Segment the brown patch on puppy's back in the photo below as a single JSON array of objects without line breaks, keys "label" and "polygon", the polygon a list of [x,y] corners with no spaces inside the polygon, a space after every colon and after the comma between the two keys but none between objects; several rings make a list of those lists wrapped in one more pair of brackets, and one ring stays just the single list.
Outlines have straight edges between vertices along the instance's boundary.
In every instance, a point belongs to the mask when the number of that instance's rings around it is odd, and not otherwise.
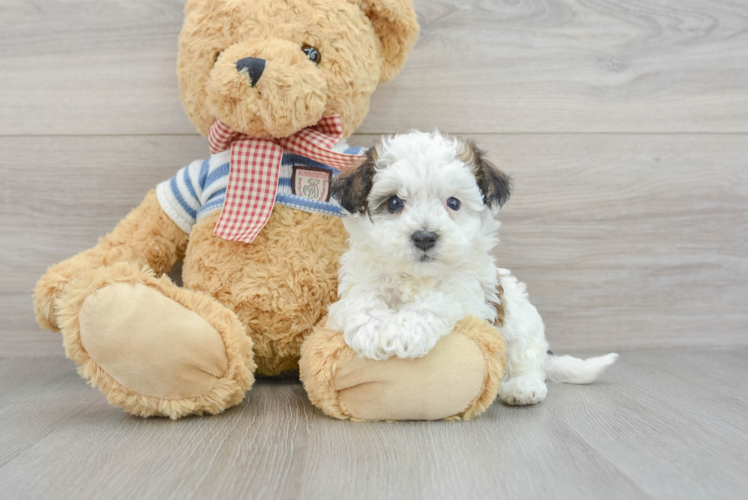
[{"label": "brown patch on puppy's back", "polygon": [[494,326],[500,328],[504,326],[505,316],[505,310],[503,304],[503,297],[504,291],[500,281],[497,286],[497,291],[496,293],[499,298],[500,302],[494,306],[497,312],[497,318],[494,322]]}]

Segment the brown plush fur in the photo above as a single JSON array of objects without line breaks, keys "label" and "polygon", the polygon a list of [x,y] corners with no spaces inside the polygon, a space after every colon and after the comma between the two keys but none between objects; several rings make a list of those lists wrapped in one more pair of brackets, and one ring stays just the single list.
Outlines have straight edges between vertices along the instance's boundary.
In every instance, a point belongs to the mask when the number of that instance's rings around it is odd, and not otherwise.
[{"label": "brown plush fur", "polygon": [[[190,414],[217,413],[242,401],[246,392],[250,389],[254,381],[253,373],[256,367],[252,359],[252,343],[237,316],[216,301],[204,294],[183,289],[176,286],[165,276],[158,278],[150,268],[132,263],[120,263],[87,272],[74,279],[66,288],[64,294],[57,302],[57,320],[63,336],[63,342],[67,356],[77,362],[79,374],[106,395],[110,404],[121,407],[131,414],[141,416],[167,416],[174,419]],[[96,291],[113,283],[139,283],[152,288],[201,316],[220,334],[225,346],[228,365],[225,373],[218,379],[210,392],[197,397],[176,400],[157,398],[136,393],[123,386],[97,365],[89,355],[81,341],[79,314],[85,300]]]},{"label": "brown plush fur", "polygon": [[[356,353],[346,344],[342,333],[334,331],[324,326],[320,326],[308,337],[302,346],[302,353],[300,365],[300,375],[312,403],[329,416],[340,419],[358,420],[344,407],[335,386],[335,371],[356,357]],[[455,331],[461,333],[473,341],[477,345],[484,357],[485,371],[483,386],[480,393],[460,414],[447,418],[449,420],[473,419],[489,407],[497,395],[506,364],[504,342],[498,330],[484,321],[468,316],[455,326]]]},{"label": "brown plush fur", "polygon": [[[190,0],[185,7],[186,18],[180,41],[178,72],[182,98],[188,114],[201,133],[206,135],[215,120],[220,119],[236,130],[258,137],[284,137],[319,121],[321,117],[336,114],[341,116],[345,136],[350,135],[368,113],[370,96],[378,84],[394,77],[401,68],[417,37],[418,29],[415,14],[408,0],[287,0],[280,2],[269,0]],[[260,58],[269,61],[255,88],[245,85],[246,77],[236,72],[235,61],[248,57]],[[322,58],[318,65],[308,60],[300,48],[306,45],[317,48]]]},{"label": "brown plush fur", "polygon": [[466,420],[473,419],[487,409],[493,402],[498,392],[506,368],[505,345],[501,333],[484,321],[473,317],[467,317],[455,326],[455,330],[459,331],[474,341],[483,354],[486,371],[482,390],[480,394],[465,410],[459,417]]},{"label": "brown plush fur", "polygon": [[225,240],[212,235],[218,216],[218,212],[200,221],[193,229],[183,269],[184,284],[188,288],[208,293],[236,313],[253,339],[255,356],[259,373],[265,375],[278,375],[284,371],[297,371],[300,347],[305,337],[326,313],[327,307],[337,298],[337,275],[340,257],[346,248],[347,234],[339,218],[304,212],[276,204],[268,223],[251,245]]},{"label": "brown plush fur", "polygon": [[[252,244],[229,242],[211,234],[219,213],[199,222],[188,236],[162,210],[153,191],[142,203],[93,248],[51,267],[36,287],[34,295],[36,318],[43,328],[62,331],[68,356],[80,363],[80,371],[115,404],[138,416],[167,415],[173,418],[196,413],[215,413],[239,402],[250,385],[254,365],[246,343],[237,340],[239,326],[253,339],[259,373],[273,375],[297,369],[301,342],[321,318],[336,295],[338,259],[345,246],[345,232],[339,219],[276,206],[266,227]],[[419,30],[410,0],[188,0],[185,9],[185,22],[179,41],[178,75],[184,107],[195,125],[204,135],[218,118],[237,130],[257,137],[283,137],[316,123],[322,116],[341,115],[344,136],[348,137],[367,114],[370,96],[379,82],[389,79],[400,70]],[[133,393],[116,382],[88,356],[79,338],[78,316],[87,296],[110,283],[143,283],[202,316],[221,334],[231,363],[222,383],[212,393],[193,400],[161,400]],[[249,57],[267,59],[265,70],[254,86],[250,86],[245,73],[237,72],[236,60]],[[184,289],[177,288],[166,278],[156,278],[184,257]],[[301,50],[305,46],[316,47],[322,58],[316,65]]]},{"label": "brown plush fur", "polygon": [[354,418],[339,399],[335,384],[335,372],[338,367],[351,361],[357,354],[346,344],[342,333],[328,328],[322,322],[306,340],[301,347],[300,376],[311,402],[329,416],[342,420]]}]

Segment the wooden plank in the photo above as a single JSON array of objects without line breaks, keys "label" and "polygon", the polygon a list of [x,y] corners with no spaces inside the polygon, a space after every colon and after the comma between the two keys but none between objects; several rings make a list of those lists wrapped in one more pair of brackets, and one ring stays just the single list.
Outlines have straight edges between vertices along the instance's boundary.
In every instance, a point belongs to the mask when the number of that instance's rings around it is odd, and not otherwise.
[{"label": "wooden plank", "polygon": [[[550,339],[555,348],[570,349],[585,346],[603,349],[639,346],[733,344],[748,344],[748,314],[743,303],[748,293],[748,282],[744,279],[748,266],[748,180],[748,141],[744,135],[481,135],[478,142],[515,180],[515,193],[500,216],[503,222],[502,241],[497,254],[500,263],[528,284],[531,298],[545,318]],[[0,230],[6,237],[0,251],[2,312],[11,319],[0,326],[0,351],[17,355],[60,354],[59,337],[38,330],[32,315],[30,292],[46,267],[91,246],[141,200],[147,190],[208,150],[201,137],[56,137],[40,142],[35,138],[0,138],[3,172],[15,181],[0,186]],[[375,137],[357,136],[354,142],[370,145]]]},{"label": "wooden plank", "polygon": [[[676,349],[632,352],[621,360],[622,365],[610,378],[586,391],[584,386],[567,386],[565,403],[557,407],[557,418],[567,424],[590,448],[590,452],[611,463],[624,475],[633,479],[645,494],[652,498],[743,499],[748,493],[748,482],[743,471],[748,468],[748,436],[744,422],[748,392],[734,382],[743,378],[745,349],[713,351],[674,348]],[[601,390],[602,384],[616,386],[614,391]]]},{"label": "wooden plank", "polygon": [[[6,320],[0,330],[0,357],[35,356],[43,356],[64,357],[64,351],[61,335],[40,329],[35,320],[31,290],[33,283],[28,290],[19,294],[0,294],[0,316]],[[29,282],[35,281],[39,277],[29,274],[25,280]]]},{"label": "wooden plank", "polygon": [[748,132],[748,5],[743,2],[700,0],[611,1],[607,0],[545,0],[490,2],[475,0],[464,2],[416,2],[423,36],[400,78],[380,89],[371,112],[361,128],[361,133],[438,127],[462,133],[515,132]]},{"label": "wooden plank", "polygon": [[70,361],[59,359],[0,360],[0,444],[12,444],[15,451],[0,465],[0,486],[8,498],[36,498],[54,496],[64,498],[363,498],[537,498],[560,499],[630,498],[739,499],[748,494],[748,436],[744,424],[748,392],[734,383],[748,376],[744,361],[748,348],[726,350],[679,348],[624,351],[619,362],[606,373],[604,380],[590,386],[550,385],[548,399],[538,406],[517,408],[497,403],[473,422],[437,422],[355,423],[332,420],[311,406],[300,384],[291,380],[260,380],[242,405],[218,416],[189,418],[178,421],[133,418],[106,404],[103,397],[79,380]]},{"label": "wooden plank", "polygon": [[59,429],[60,425],[76,417],[91,405],[102,404],[103,397],[86,385],[76,372],[72,361],[65,359],[34,358],[33,360],[0,359],[0,379],[2,383],[0,414],[0,468],[45,437]]},{"label": "wooden plank", "polygon": [[177,36],[181,27],[184,0],[163,0],[136,2],[123,0],[75,1],[44,0],[32,2],[1,0],[3,15],[0,19],[0,75],[4,84],[0,87],[0,135],[90,134],[195,133],[181,106],[176,75]]},{"label": "wooden plank", "polygon": [[[437,126],[457,132],[748,132],[748,3],[725,0],[657,0],[653,1],[557,0],[507,2],[415,0],[423,35],[399,78],[379,88],[360,133],[375,133]],[[0,24],[0,135],[89,134],[194,134],[180,103],[175,73],[177,42],[184,0],[155,0],[148,2],[100,0],[93,9],[89,1],[38,0],[32,3],[2,0]]]}]

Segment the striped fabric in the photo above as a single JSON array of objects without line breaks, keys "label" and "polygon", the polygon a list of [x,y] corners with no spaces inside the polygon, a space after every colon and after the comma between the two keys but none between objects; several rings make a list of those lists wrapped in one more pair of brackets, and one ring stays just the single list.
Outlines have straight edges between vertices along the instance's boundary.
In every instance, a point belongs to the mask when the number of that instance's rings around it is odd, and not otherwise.
[{"label": "striped fabric", "polygon": [[[211,155],[208,160],[198,160],[183,168],[172,178],[159,184],[157,188],[157,196],[161,206],[167,215],[183,230],[189,233],[196,222],[215,211],[223,208],[228,184],[231,150]],[[338,170],[297,154],[285,151],[282,157],[275,203],[304,211],[339,216],[343,216],[343,210],[336,200],[320,201],[301,194],[295,194],[292,185],[294,178],[294,170],[304,169],[329,171],[332,178],[338,174]],[[344,142],[332,148],[335,151],[350,155],[360,155],[365,153],[365,148],[348,148]]]}]

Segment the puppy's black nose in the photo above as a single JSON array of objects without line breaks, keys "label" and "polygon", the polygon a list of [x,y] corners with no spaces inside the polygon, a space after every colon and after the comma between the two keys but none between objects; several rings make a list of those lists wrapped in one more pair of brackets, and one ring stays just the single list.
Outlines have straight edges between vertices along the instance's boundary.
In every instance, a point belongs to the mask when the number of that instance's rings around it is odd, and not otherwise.
[{"label": "puppy's black nose", "polygon": [[411,237],[416,247],[424,251],[428,250],[434,247],[438,238],[437,233],[429,231],[417,231],[412,233]]},{"label": "puppy's black nose", "polygon": [[237,71],[241,72],[246,69],[250,79],[250,83],[253,88],[256,85],[264,71],[267,61],[263,59],[259,58],[248,57],[239,60],[236,64]]}]

